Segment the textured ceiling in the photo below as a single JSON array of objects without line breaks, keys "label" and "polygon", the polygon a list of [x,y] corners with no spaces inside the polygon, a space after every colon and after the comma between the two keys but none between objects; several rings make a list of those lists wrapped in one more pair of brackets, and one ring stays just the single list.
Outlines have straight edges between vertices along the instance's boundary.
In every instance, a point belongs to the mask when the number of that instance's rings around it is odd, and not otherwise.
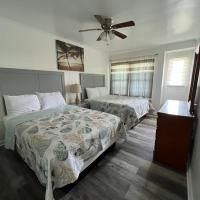
[{"label": "textured ceiling", "polygon": [[[0,0],[0,16],[5,17],[42,30],[73,40],[80,43],[94,46],[98,48],[107,48],[112,52],[148,48],[162,44],[185,40],[199,38],[200,36],[200,0]],[[112,40],[108,48],[104,42],[95,42],[100,32],[92,32],[78,33],[79,29],[99,27],[99,25],[92,15],[97,14],[112,17],[115,23],[122,22],[128,20],[135,20],[136,26],[132,28],[124,28],[119,30],[127,35],[128,39],[123,40],[116,38]]]}]

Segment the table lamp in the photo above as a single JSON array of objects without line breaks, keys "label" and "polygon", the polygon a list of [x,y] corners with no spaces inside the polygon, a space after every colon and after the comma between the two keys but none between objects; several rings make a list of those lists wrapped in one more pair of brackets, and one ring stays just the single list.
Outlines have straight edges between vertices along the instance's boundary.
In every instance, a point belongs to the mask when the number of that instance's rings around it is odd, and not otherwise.
[{"label": "table lamp", "polygon": [[80,84],[73,84],[71,87],[71,91],[72,93],[76,93],[75,103],[78,104],[80,103],[79,95],[82,91]]}]

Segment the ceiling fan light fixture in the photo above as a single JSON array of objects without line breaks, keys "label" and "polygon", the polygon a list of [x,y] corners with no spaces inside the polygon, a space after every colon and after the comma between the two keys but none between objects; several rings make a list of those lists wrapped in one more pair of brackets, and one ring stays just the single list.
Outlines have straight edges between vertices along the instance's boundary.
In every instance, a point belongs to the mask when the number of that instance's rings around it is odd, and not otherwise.
[{"label": "ceiling fan light fixture", "polygon": [[111,40],[115,38],[115,36],[111,31],[107,34],[109,35],[109,39]]},{"label": "ceiling fan light fixture", "polygon": [[102,32],[100,35],[100,39],[103,41],[107,42],[107,32]]}]

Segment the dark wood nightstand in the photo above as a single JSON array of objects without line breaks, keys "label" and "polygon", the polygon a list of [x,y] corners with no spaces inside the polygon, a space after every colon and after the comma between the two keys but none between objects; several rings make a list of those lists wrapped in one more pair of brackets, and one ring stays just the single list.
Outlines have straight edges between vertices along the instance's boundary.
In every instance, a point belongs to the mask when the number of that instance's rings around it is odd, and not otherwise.
[{"label": "dark wood nightstand", "polygon": [[80,102],[79,104],[71,103],[70,104],[70,105],[79,106],[80,107],[89,109],[90,107],[89,103],[87,102]]}]

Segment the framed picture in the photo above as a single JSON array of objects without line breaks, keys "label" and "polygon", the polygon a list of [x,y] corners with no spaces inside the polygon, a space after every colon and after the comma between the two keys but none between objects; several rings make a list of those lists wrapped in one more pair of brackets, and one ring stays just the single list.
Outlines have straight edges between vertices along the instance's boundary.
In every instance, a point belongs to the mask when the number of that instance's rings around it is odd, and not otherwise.
[{"label": "framed picture", "polygon": [[56,41],[57,61],[58,69],[62,70],[75,71],[84,71],[84,49],[80,47],[70,44],[57,40]]}]

